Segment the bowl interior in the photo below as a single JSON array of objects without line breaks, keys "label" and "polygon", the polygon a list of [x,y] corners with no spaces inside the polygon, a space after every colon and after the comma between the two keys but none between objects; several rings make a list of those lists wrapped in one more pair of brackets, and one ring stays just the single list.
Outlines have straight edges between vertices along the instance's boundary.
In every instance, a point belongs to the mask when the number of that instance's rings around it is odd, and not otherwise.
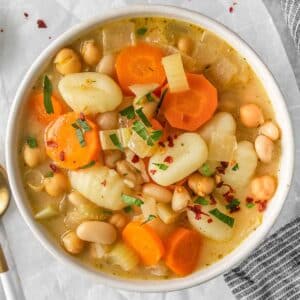
[{"label": "bowl interior", "polygon": [[[228,270],[247,256],[259,244],[270,229],[279,214],[288,192],[293,170],[294,147],[292,130],[290,120],[285,103],[278,87],[271,74],[253,50],[240,38],[222,25],[203,15],[182,9],[168,6],[129,6],[104,16],[99,16],[72,28],[52,43],[38,58],[25,76],[17,92],[9,118],[6,145],[6,159],[8,175],[14,197],[20,212],[34,234],[46,248],[57,258],[65,263],[90,275],[100,282],[117,288],[145,292],[178,290],[196,285],[206,281]],[[91,269],[81,264],[74,258],[68,255],[53,242],[51,238],[42,226],[34,221],[28,201],[24,201],[27,197],[24,189],[18,164],[18,148],[19,134],[23,128],[21,123],[23,110],[23,104],[33,84],[57,51],[62,47],[86,32],[101,24],[118,19],[138,16],[154,16],[174,18],[200,26],[213,32],[226,41],[244,57],[260,79],[273,105],[277,122],[281,125],[282,137],[281,141],[282,153],[279,169],[285,171],[278,174],[279,187],[264,215],[263,223],[252,233],[232,252],[216,263],[206,268],[196,272],[187,277],[175,279],[155,281],[130,280],[114,277]]]}]

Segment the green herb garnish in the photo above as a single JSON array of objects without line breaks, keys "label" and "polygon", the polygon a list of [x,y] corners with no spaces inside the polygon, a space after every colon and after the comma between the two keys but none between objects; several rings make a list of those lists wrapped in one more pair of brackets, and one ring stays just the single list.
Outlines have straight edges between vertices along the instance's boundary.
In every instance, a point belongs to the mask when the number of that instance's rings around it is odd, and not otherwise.
[{"label": "green herb garnish", "polygon": [[167,170],[168,169],[168,165],[161,163],[154,163],[152,164],[156,166],[161,170]]},{"label": "green herb garnish", "polygon": [[224,214],[216,208],[208,212],[212,215],[221,221],[226,224],[230,227],[233,227],[234,223],[234,218],[233,218],[229,216]]},{"label": "green herb garnish", "polygon": [[81,128],[76,124],[78,123],[73,123],[72,126],[75,130],[76,135],[78,140],[81,147],[85,147],[86,145],[85,138],[84,140],[84,135]]},{"label": "green herb garnish", "polygon": [[78,126],[79,127],[85,132],[90,131],[91,129],[89,125],[86,120],[78,119],[77,118],[76,123]]},{"label": "green herb garnish", "polygon": [[151,214],[150,214],[147,219],[143,222],[140,224],[143,225],[151,221],[156,218],[156,216]]},{"label": "green herb garnish", "polygon": [[36,148],[38,146],[36,138],[29,136],[26,138],[26,141],[27,145],[31,148]]},{"label": "green herb garnish", "polygon": [[119,150],[124,151],[123,147],[117,135],[116,134],[113,134],[109,135],[109,136],[112,142]]},{"label": "green herb garnish", "polygon": [[143,140],[147,140],[149,136],[146,128],[143,123],[139,121],[135,121],[133,124],[132,128]]},{"label": "green herb garnish", "polygon": [[121,116],[124,116],[128,118],[126,119],[133,119],[135,116],[135,111],[133,106],[132,105],[127,107],[121,111],[120,112]]},{"label": "green herb garnish", "polygon": [[131,206],[127,206],[123,208],[123,210],[125,213],[129,213],[132,212],[132,207]]},{"label": "green herb garnish", "polygon": [[124,203],[126,203],[128,205],[135,205],[140,207],[144,202],[140,199],[129,195],[123,194],[122,193],[121,197]]},{"label": "green herb garnish", "polygon": [[237,162],[232,168],[233,171],[237,171],[239,169],[239,165]]},{"label": "green herb garnish", "polygon": [[52,102],[51,98],[52,94],[52,84],[50,80],[47,75],[45,75],[43,81],[43,94],[44,106],[47,113],[47,114],[51,114],[54,113],[53,105]]},{"label": "green herb garnish", "polygon": [[54,172],[52,171],[48,171],[44,176],[45,178],[49,178],[54,176]]},{"label": "green herb garnish", "polygon": [[163,134],[162,130],[156,130],[152,132],[150,138],[151,136],[151,139],[155,142],[159,140]]},{"label": "green herb garnish", "polygon": [[200,173],[204,176],[209,177],[214,174],[214,171],[213,171],[208,163],[204,163],[200,168]]},{"label": "green herb garnish", "polygon": [[240,204],[240,201],[237,199],[235,198],[231,200],[226,206],[227,209],[229,210],[233,210],[237,208]]},{"label": "green herb garnish", "polygon": [[82,166],[82,167],[79,168],[81,169],[86,169],[93,166],[93,164],[94,166],[96,162],[93,160],[87,164]]},{"label": "green herb garnish", "polygon": [[209,203],[209,201],[205,198],[200,196],[198,197],[194,200],[194,203],[202,205],[208,205]]},{"label": "green herb garnish", "polygon": [[246,207],[248,208],[252,208],[256,205],[252,202],[250,202],[246,204]]},{"label": "green herb garnish", "polygon": [[136,34],[141,36],[146,35],[144,34],[148,31],[147,27],[141,27],[136,30]]},{"label": "green herb garnish", "polygon": [[145,96],[148,102],[154,102],[154,99],[151,92],[150,92],[145,95]]},{"label": "green herb garnish", "polygon": [[140,108],[135,111],[136,113],[139,117],[146,127],[151,127],[151,124],[144,113],[143,114],[143,109],[142,107]]}]

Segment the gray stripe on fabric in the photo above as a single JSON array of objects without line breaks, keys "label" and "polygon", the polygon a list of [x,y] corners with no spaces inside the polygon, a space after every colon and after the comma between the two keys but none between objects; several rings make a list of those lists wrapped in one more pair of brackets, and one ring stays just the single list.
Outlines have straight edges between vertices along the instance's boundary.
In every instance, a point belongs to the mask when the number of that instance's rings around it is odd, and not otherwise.
[{"label": "gray stripe on fabric", "polygon": [[280,229],[275,233],[266,239],[264,243],[244,262],[224,275],[224,279],[237,299],[258,300],[299,299],[300,289],[300,216]]}]

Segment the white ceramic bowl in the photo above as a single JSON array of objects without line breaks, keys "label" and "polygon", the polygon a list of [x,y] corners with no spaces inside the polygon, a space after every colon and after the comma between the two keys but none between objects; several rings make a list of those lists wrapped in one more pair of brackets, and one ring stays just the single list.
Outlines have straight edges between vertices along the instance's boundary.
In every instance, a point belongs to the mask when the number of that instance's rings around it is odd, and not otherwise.
[{"label": "white ceramic bowl", "polygon": [[[167,6],[130,6],[121,9],[117,9],[112,13],[94,18],[72,28],[58,38],[38,57],[25,76],[17,92],[9,117],[6,145],[6,159],[8,175],[13,195],[20,212],[26,222],[36,237],[55,258],[80,271],[83,276],[88,274],[99,282],[117,288],[142,292],[167,291],[177,290],[195,286],[227,271],[247,256],[261,242],[273,225],[282,207],[288,192],[293,172],[294,152],[294,147],[291,123],[283,97],[273,77],[267,68],[257,55],[242,39],[222,25],[211,19],[198,13],[178,8]],[[68,44],[73,40],[91,29],[108,21],[137,16],[158,16],[174,18],[193,23],[211,31],[226,41],[244,57],[252,67],[262,82],[274,108],[277,122],[281,125],[282,135],[281,143],[282,149],[282,155],[280,164],[279,183],[278,188],[264,215],[263,222],[260,227],[248,236],[233,252],[214,264],[183,278],[157,281],[128,280],[111,276],[91,269],[79,263],[79,261],[67,254],[53,242],[42,226],[33,219],[22,182],[21,175],[18,164],[18,139],[22,124],[20,122],[23,109],[23,103],[35,81],[59,49]]]}]

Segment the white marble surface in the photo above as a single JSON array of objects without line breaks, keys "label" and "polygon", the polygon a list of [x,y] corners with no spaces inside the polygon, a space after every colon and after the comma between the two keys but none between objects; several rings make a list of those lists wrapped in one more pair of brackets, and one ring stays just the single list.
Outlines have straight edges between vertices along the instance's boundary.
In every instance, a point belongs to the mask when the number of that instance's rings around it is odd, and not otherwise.
[{"label": "white marble surface", "polygon": [[[171,4],[184,7],[204,13],[220,21],[241,35],[259,54],[274,74],[285,96],[295,129],[300,126],[300,110],[299,93],[294,75],[280,38],[271,18],[261,0],[248,0],[238,1],[233,14],[228,13],[228,8],[233,2],[229,0],[131,0],[61,0],[52,1],[30,0],[0,0],[0,26],[3,30],[0,34],[0,110],[1,114],[0,129],[0,162],[4,163],[4,141],[7,118],[10,106],[19,83],[28,68],[37,56],[51,41],[48,37],[55,38],[71,26],[96,14],[103,14],[110,9],[130,4],[139,3]],[[185,291],[162,294],[149,294],[145,295],[120,291],[99,285],[77,272],[68,269],[63,265],[54,260],[46,250],[37,242],[20,216],[13,201],[0,226],[0,240],[5,246],[5,250],[9,246],[14,262],[13,268],[21,280],[21,285],[27,300],[53,299],[57,300],[128,299],[179,299],[234,299],[221,276],[205,284]],[[299,178],[300,172],[299,158],[300,150],[300,141],[299,133],[296,137],[296,170],[293,184],[284,208],[273,230],[285,223],[300,212],[300,182]],[[48,29],[38,29],[36,25],[36,19],[44,19],[48,25]],[[0,286],[0,300],[5,298]],[[264,0],[268,6],[274,0]],[[23,16],[24,11],[30,15],[27,19]],[[297,63],[297,56],[293,55],[293,62]]]}]

